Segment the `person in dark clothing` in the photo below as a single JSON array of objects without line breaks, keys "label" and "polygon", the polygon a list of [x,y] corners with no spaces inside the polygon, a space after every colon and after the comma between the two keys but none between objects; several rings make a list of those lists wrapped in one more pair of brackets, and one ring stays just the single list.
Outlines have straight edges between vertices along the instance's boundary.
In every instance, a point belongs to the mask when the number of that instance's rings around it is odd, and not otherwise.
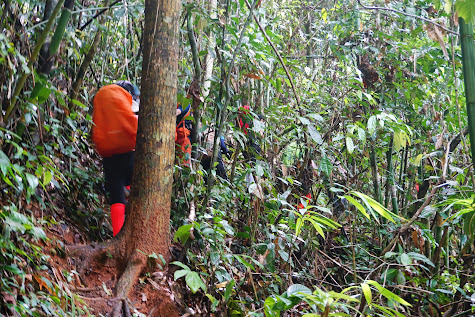
[{"label": "person in dark clothing", "polygon": [[[218,155],[216,159],[217,164],[216,169],[216,175],[225,180],[229,180],[228,179],[223,161],[223,157],[222,156],[223,154],[229,157],[230,153],[226,146],[225,142],[225,138],[221,135],[220,139]],[[204,169],[209,173],[210,171],[211,160],[211,156],[205,154],[201,160],[201,164]]]},{"label": "person in dark clothing", "polygon": [[[252,166],[254,166],[256,162],[256,157],[259,156],[262,150],[260,144],[259,136],[252,130],[253,122],[253,118],[250,112],[250,108],[247,104],[239,109],[239,127],[247,137],[247,148],[243,150],[243,155],[246,161]],[[258,117],[260,121],[265,120],[263,116],[259,114]]]}]

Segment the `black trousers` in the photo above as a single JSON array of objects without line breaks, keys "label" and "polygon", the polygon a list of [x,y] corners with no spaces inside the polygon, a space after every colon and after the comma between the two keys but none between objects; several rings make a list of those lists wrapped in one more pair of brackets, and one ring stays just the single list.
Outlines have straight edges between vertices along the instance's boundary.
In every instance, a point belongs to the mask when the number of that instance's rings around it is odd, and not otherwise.
[{"label": "black trousers", "polygon": [[110,204],[121,203],[126,204],[126,199],[124,189],[125,186],[129,186],[131,182],[133,170],[135,151],[131,151],[131,152],[113,155],[112,157],[104,157],[103,162],[106,190],[108,191]]},{"label": "black trousers", "polygon": [[[222,154],[219,150],[218,154],[216,162],[217,162],[216,171],[216,175],[220,177],[225,180],[229,180],[228,179],[223,161],[222,156]],[[207,155],[205,155],[200,162],[204,169],[209,173],[210,171],[211,157]]]}]

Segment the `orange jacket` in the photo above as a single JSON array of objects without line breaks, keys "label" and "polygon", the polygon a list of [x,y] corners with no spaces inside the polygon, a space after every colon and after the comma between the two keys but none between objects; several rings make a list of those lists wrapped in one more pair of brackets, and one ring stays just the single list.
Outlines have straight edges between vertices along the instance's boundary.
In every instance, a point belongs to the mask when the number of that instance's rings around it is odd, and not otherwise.
[{"label": "orange jacket", "polygon": [[114,84],[101,87],[93,99],[93,119],[94,125],[92,131],[92,139],[96,147],[97,152],[104,157],[109,157],[116,154],[126,153],[131,151],[135,148],[138,119],[131,109],[132,101],[132,96],[124,89],[117,85]]},{"label": "orange jacket", "polygon": [[176,126],[175,138],[176,148],[176,154],[182,161],[182,165],[189,165],[191,162],[191,147],[192,149],[191,143],[188,137],[190,135],[190,131],[186,128],[183,121]]}]

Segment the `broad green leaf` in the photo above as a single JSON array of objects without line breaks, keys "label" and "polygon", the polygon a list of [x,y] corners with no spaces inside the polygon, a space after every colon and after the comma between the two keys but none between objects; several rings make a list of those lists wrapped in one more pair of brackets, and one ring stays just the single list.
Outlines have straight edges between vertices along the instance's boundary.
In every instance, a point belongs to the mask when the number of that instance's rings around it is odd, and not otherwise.
[{"label": "broad green leaf", "polygon": [[435,266],[432,261],[425,256],[425,255],[414,252],[410,252],[406,254],[412,259],[418,261],[420,261],[433,267],[435,267]]},{"label": "broad green leaf", "polygon": [[33,226],[29,231],[35,239],[39,239],[46,240],[47,238],[45,231],[42,228]]},{"label": "broad green leaf", "polygon": [[367,126],[368,130],[368,132],[372,135],[376,130],[377,125],[376,116],[371,116],[368,120]]},{"label": "broad green leaf", "polygon": [[415,159],[413,164],[417,167],[419,167],[421,163],[422,159],[424,155],[423,154],[419,154]]},{"label": "broad green leaf", "polygon": [[325,155],[323,155],[320,161],[319,170],[326,174],[328,177],[332,171],[333,167],[331,162],[329,158]]},{"label": "broad green leaf", "polygon": [[351,154],[354,152],[355,146],[351,137],[346,137],[346,145],[348,153]]},{"label": "broad green leaf", "polygon": [[327,18],[328,14],[327,10],[324,8],[322,8],[321,15],[322,20],[325,22],[327,22]]},{"label": "broad green leaf", "polygon": [[310,113],[312,114],[308,114],[307,116],[316,120],[320,122],[325,122],[325,120],[320,114],[316,113]]},{"label": "broad green leaf", "polygon": [[174,279],[175,281],[191,272],[192,271],[188,270],[182,269],[184,270],[179,270],[175,271],[174,275]]},{"label": "broad green leaf", "polygon": [[289,260],[289,253],[283,250],[279,249],[278,252],[283,261],[286,262]]},{"label": "broad green leaf", "polygon": [[10,163],[10,161],[6,154],[2,151],[0,149],[0,170],[1,170],[3,175],[6,175],[7,173],[7,168],[9,167]]},{"label": "broad green leaf", "polygon": [[313,141],[320,145],[323,144],[323,140],[320,133],[319,133],[313,125],[308,125],[308,131]]},{"label": "broad green leaf", "polygon": [[[471,212],[475,210],[471,207],[469,208],[465,208],[456,213],[445,220],[444,220],[442,224],[446,223],[444,222],[449,222],[456,218],[458,218],[463,215]],[[448,205],[451,207],[456,204],[454,203],[452,204]],[[442,210],[445,211],[446,211],[446,209]]]},{"label": "broad green leaf", "polygon": [[212,307],[216,307],[219,303],[219,302],[215,297],[210,294],[207,293],[205,294],[206,296],[210,301],[212,305]]},{"label": "broad green leaf", "polygon": [[464,230],[464,234],[470,237],[471,242],[474,238],[475,234],[475,211],[473,211],[464,215],[464,227],[463,225]]},{"label": "broad green leaf", "polygon": [[323,224],[321,225],[327,226],[333,229],[343,226],[338,223],[328,218],[321,216],[320,217],[317,213],[310,211],[312,214],[309,218],[317,222]]},{"label": "broad green leaf", "polygon": [[37,185],[38,187],[39,182],[37,177],[31,174],[27,173],[25,173],[26,178],[29,186],[32,190],[36,189]]},{"label": "broad green leaf", "polygon": [[223,227],[226,232],[227,233],[232,236],[234,236],[234,230],[232,226],[230,225],[229,224],[227,220],[223,220],[221,221],[220,222],[220,223]]},{"label": "broad green leaf", "polygon": [[4,265],[0,266],[0,269],[3,270],[7,271],[19,276],[23,275],[24,272],[20,269],[19,270],[18,266],[15,264],[11,265]]},{"label": "broad green leaf", "polygon": [[72,102],[72,103],[78,106],[83,109],[85,109],[88,107],[81,102],[75,99],[74,99],[70,101]]},{"label": "broad green leaf", "polygon": [[262,164],[259,160],[258,162],[257,160],[255,168],[256,176],[261,177],[264,175],[264,169]]},{"label": "broad green leaf", "polygon": [[413,263],[410,257],[405,253],[401,254],[401,263],[405,265],[412,265]]},{"label": "broad green leaf", "polygon": [[196,272],[191,271],[186,275],[185,280],[187,285],[189,286],[193,293],[196,293],[200,288],[204,291],[206,292],[206,286],[201,279],[198,273]]},{"label": "broad green leaf", "polygon": [[[319,210],[325,213],[332,214],[331,210],[328,208],[320,206],[311,206],[314,207]],[[312,212],[314,211],[309,211]]]},{"label": "broad green leaf", "polygon": [[38,96],[38,103],[41,104],[45,102],[49,97],[49,96],[51,93],[52,92],[51,89],[44,87],[42,87],[39,92],[37,98]]},{"label": "broad green leaf", "polygon": [[368,305],[371,305],[372,301],[372,298],[371,289],[369,285],[365,283],[362,283],[361,285],[363,293],[365,297],[366,301]]},{"label": "broad green leaf", "polygon": [[183,225],[180,227],[178,229],[175,233],[174,237],[174,241],[177,242],[178,240],[182,243],[184,244],[188,239],[190,236],[190,231],[193,226],[192,224],[186,224],[188,225]]},{"label": "broad green leaf", "polygon": [[186,265],[178,261],[173,261],[175,262],[169,263],[177,266],[178,266],[186,270],[191,271],[191,269]]},{"label": "broad green leaf", "polygon": [[49,170],[45,172],[43,180],[43,186],[47,186],[51,181],[53,177],[52,173]]},{"label": "broad green leaf", "polygon": [[308,119],[304,117],[298,116],[298,118],[301,122],[302,124],[306,125],[310,125],[310,123],[309,119]]},{"label": "broad green leaf", "polygon": [[398,151],[403,147],[405,147],[405,142],[400,130],[394,133],[393,140],[394,148],[396,152],[400,152]]},{"label": "broad green leaf", "polygon": [[394,252],[388,251],[390,252],[387,252],[384,254],[384,258],[389,258],[395,255],[398,255],[396,254],[398,253]]},{"label": "broad green leaf", "polygon": [[475,21],[475,0],[457,0],[455,4],[458,16],[463,18],[464,19],[466,23],[474,23]]},{"label": "broad green leaf", "polygon": [[296,295],[298,295],[298,293],[309,294],[309,295],[312,294],[312,291],[307,287],[303,285],[299,284],[293,284],[289,286],[286,292],[287,292],[287,296],[290,297]]},{"label": "broad green leaf", "polygon": [[357,129],[358,135],[358,139],[364,144],[366,140],[366,134],[365,130],[359,127]]},{"label": "broad green leaf", "polygon": [[368,202],[374,210],[380,214],[382,216],[392,222],[395,223],[395,222],[390,213],[387,209],[376,201],[369,197],[367,198],[369,198]]},{"label": "broad green leaf", "polygon": [[406,283],[406,279],[403,272],[400,270],[399,269],[396,276],[396,280],[399,285],[404,285]]},{"label": "broad green leaf", "polygon": [[276,299],[272,297],[267,297],[264,303],[264,310],[266,317],[279,317],[280,315],[280,310],[274,309],[275,305],[276,305],[277,301]]}]

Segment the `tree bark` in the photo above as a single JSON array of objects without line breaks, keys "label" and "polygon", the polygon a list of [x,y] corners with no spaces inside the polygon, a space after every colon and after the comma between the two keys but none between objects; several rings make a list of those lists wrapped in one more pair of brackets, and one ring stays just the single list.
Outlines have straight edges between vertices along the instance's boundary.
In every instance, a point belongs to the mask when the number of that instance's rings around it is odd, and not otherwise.
[{"label": "tree bark", "polygon": [[[464,81],[465,87],[466,103],[468,118],[468,123],[470,140],[472,144],[471,148],[472,162],[475,162],[475,146],[472,145],[475,143],[475,71],[474,69],[475,65],[474,60],[475,54],[475,50],[473,42],[473,28],[471,23],[466,23],[463,18],[459,18],[460,31],[462,54],[462,58]],[[475,184],[471,185],[475,188]]]},{"label": "tree bark", "polygon": [[175,142],[174,138],[177,85],[178,52],[178,30],[181,4],[180,0],[146,0],[145,5],[145,17],[141,101],[134,168],[132,189],[126,213],[127,217],[122,234],[119,238],[118,244],[124,253],[124,258],[127,262],[126,268],[117,284],[117,298],[126,298],[137,279],[146,264],[149,254],[161,254],[167,261],[169,257],[169,223],[175,151]]}]

